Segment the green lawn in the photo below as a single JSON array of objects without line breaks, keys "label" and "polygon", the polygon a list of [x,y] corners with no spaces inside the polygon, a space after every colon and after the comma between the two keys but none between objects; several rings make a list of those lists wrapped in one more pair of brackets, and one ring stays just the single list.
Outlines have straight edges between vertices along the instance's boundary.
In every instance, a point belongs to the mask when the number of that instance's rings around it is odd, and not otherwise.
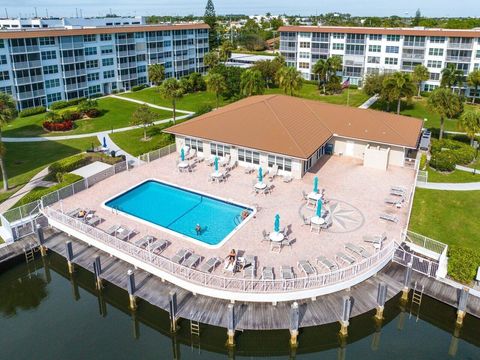
[{"label": "green lawn", "polygon": [[[45,136],[71,135],[76,134],[82,134],[130,126],[131,115],[139,105],[134,103],[113,98],[102,98],[98,99],[99,107],[102,113],[99,117],[92,119],[85,119],[75,121],[76,128],[67,132],[47,132],[43,129],[42,125],[45,120],[45,113],[24,118],[19,118],[15,120],[4,129],[3,136],[8,137],[22,137]],[[165,119],[172,116],[172,112],[151,108],[158,116],[157,120]]]},{"label": "green lawn", "polygon": [[[207,91],[198,91],[200,92],[186,94],[181,98],[177,100],[177,109],[196,112],[206,106],[211,106],[213,109],[216,105],[215,94]],[[172,107],[172,102],[161,97],[156,87],[152,87],[139,91],[122,94],[121,96],[146,102],[153,104],[170,108]],[[228,103],[220,97],[220,107]]]},{"label": "green lawn", "polygon": [[436,183],[461,183],[476,182],[480,182],[480,172],[474,175],[474,174],[464,171],[459,170],[455,170],[450,173],[444,173],[436,171],[429,167],[427,167],[428,175],[428,182]]},{"label": "green lawn", "polygon": [[410,221],[410,230],[419,233],[450,245],[456,245],[468,248],[480,249],[480,221],[478,221],[478,215],[480,211],[480,191],[448,191],[421,189],[417,188],[416,190],[412,213]]},{"label": "green lawn", "polygon": [[147,128],[147,135],[150,139],[147,141],[143,141],[143,128],[140,128],[124,132],[114,133],[109,135],[114,142],[121,148],[133,156],[138,156],[145,153],[161,148],[174,142],[174,138],[171,134],[162,133],[162,130],[172,125],[170,124],[162,124]]},{"label": "green lawn", "polygon": [[[0,202],[4,201],[8,197],[21,186],[28,182],[33,176],[50,163],[81,152],[91,148],[92,144],[96,147],[99,143],[96,137],[87,137],[87,138],[67,140],[63,141],[55,141],[16,143],[4,143],[7,151],[5,158],[6,167],[9,178],[9,185],[11,189],[7,192],[0,192]],[[0,187],[4,183],[0,181]]]}]

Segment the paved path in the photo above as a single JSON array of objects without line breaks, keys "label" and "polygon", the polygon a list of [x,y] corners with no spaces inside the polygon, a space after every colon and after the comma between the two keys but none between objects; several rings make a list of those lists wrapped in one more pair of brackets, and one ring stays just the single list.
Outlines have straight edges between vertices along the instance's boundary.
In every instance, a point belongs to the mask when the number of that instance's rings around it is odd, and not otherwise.
[{"label": "paved path", "polygon": [[473,173],[479,173],[480,175],[480,171],[475,169],[459,165],[456,165],[456,170],[457,170]]},{"label": "paved path", "polygon": [[374,95],[361,105],[358,107],[361,109],[367,109],[371,106],[379,99],[379,95]]},{"label": "paved path", "polygon": [[105,132],[97,134],[97,137],[101,145],[102,143],[103,145],[103,140],[105,137],[107,148],[111,151],[115,151],[117,156],[125,155],[126,159],[127,162],[136,161],[137,159],[136,157],[130,154],[123,150],[116,144],[113,141],[109,136],[108,131]]},{"label": "paved path", "polygon": [[421,188],[435,190],[459,191],[469,191],[480,190],[480,182],[462,183],[432,183],[426,182],[428,183],[417,182],[416,187]]},{"label": "paved path", "polygon": [[0,213],[3,213],[9,209],[14,205],[34,188],[40,186],[53,185],[42,180],[48,173],[48,165],[38,173],[26,184],[15,193],[2,203],[0,205]]},{"label": "paved path", "polygon": [[[170,108],[157,105],[139,100],[119,96],[115,95],[110,95],[110,97],[118,99],[132,102],[140,104],[145,104],[149,106],[150,107],[162,110],[171,111],[173,112],[173,108]],[[192,115],[194,112],[183,110],[176,109],[176,113],[180,113]]]}]

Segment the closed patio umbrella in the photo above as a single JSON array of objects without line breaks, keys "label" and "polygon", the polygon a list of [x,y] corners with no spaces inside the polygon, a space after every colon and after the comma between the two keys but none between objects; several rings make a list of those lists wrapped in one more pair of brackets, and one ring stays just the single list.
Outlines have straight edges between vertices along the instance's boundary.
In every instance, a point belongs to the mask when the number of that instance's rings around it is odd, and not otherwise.
[{"label": "closed patio umbrella", "polygon": [[103,137],[103,147],[106,148],[107,148],[106,137]]},{"label": "closed patio umbrella", "polygon": [[218,172],[219,166],[218,161],[218,157],[216,156],[214,160],[214,168],[216,172]]},{"label": "closed patio umbrella", "polygon": [[258,173],[258,180],[261,184],[263,181],[263,169],[260,167],[259,166]]},{"label": "closed patio umbrella", "polygon": [[319,192],[318,185],[318,178],[316,175],[314,178],[313,191],[314,193],[318,193]]},{"label": "closed patio umbrella", "polygon": [[279,214],[276,214],[275,217],[274,226],[274,230],[275,232],[279,232],[280,230],[280,218]]},{"label": "closed patio umbrella", "polygon": [[185,153],[183,148],[182,147],[180,154],[181,161],[184,161],[185,159]]},{"label": "closed patio umbrella", "polygon": [[317,203],[316,211],[316,215],[319,217],[321,217],[322,205],[323,205],[321,200],[318,200]]}]

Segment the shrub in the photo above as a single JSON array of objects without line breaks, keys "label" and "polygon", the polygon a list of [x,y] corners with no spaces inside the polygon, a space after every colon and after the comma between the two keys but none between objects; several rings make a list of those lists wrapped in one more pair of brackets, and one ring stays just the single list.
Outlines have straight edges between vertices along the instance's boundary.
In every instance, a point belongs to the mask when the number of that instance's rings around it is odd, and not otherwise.
[{"label": "shrub", "polygon": [[420,160],[419,169],[421,170],[425,170],[426,168],[427,161],[427,157],[426,154],[422,154]]},{"label": "shrub", "polygon": [[213,107],[210,105],[206,104],[206,105],[201,106],[195,114],[195,116],[198,116],[209,112],[213,110]]},{"label": "shrub", "polygon": [[87,165],[90,161],[90,159],[82,154],[78,154],[58,161],[51,164],[48,169],[51,176],[52,177],[56,178],[58,173],[68,173],[81,167]]},{"label": "shrub", "polygon": [[352,84],[348,87],[352,90],[357,90],[358,89],[358,85]]},{"label": "shrub", "polygon": [[68,106],[78,105],[80,103],[86,100],[86,98],[82,97],[83,98],[78,98],[69,100],[68,102]]},{"label": "shrub", "polygon": [[112,90],[112,92],[110,93],[114,94],[118,94],[118,90]]},{"label": "shrub", "polygon": [[98,94],[90,95],[90,99],[94,99],[99,98],[105,95],[101,93],[96,93]]},{"label": "shrub", "polygon": [[454,158],[455,165],[458,164],[466,165],[471,163],[475,157],[475,149],[467,144],[459,141],[448,139],[441,140],[433,140],[431,150],[432,156],[441,153],[449,152]]},{"label": "shrub", "polygon": [[74,123],[73,125],[73,121],[68,120],[60,122],[48,121],[44,121],[43,126],[44,128],[49,131],[68,131],[72,129],[73,129]]},{"label": "shrub", "polygon": [[38,106],[40,107],[36,107],[23,110],[20,112],[19,112],[18,116],[21,118],[39,114],[44,113],[46,112],[46,108],[43,106]]},{"label": "shrub", "polygon": [[62,119],[65,121],[74,121],[80,119],[82,116],[80,112],[71,110],[65,110],[61,115]]},{"label": "shrub", "polygon": [[100,116],[101,112],[100,110],[96,108],[91,108],[93,109],[87,109],[89,110],[85,111],[85,115],[89,117],[90,118],[95,118],[99,116]]},{"label": "shrub", "polygon": [[476,275],[477,269],[480,265],[480,251],[476,249],[471,249],[454,246],[449,248],[448,254],[449,258],[448,263],[448,274],[454,279],[465,284],[471,283],[474,279]]},{"label": "shrub", "polygon": [[132,92],[134,92],[142,90],[146,88],[147,87],[149,87],[145,84],[140,85],[134,86],[131,89]]},{"label": "shrub", "polygon": [[429,164],[430,164],[430,167],[434,168],[439,171],[443,171],[450,172],[454,170],[455,170],[456,160],[455,156],[452,151],[448,150],[447,151],[443,151],[432,154]]},{"label": "shrub", "polygon": [[68,102],[64,100],[60,100],[60,101],[55,102],[50,105],[50,109],[52,110],[56,110],[65,108],[69,106]]}]

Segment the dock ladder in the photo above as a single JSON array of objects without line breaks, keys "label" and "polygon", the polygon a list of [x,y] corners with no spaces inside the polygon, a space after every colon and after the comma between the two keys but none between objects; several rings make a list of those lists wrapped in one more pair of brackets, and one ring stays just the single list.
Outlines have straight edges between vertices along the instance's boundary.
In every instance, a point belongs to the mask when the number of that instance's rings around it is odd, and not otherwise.
[{"label": "dock ladder", "polygon": [[421,285],[421,288],[420,286],[416,281],[414,287],[413,291],[412,300],[410,311],[410,319],[415,305],[416,309],[416,321],[418,321],[421,304],[423,296],[424,289],[424,285]]},{"label": "dock ladder", "polygon": [[24,247],[24,251],[26,262],[27,264],[34,260],[35,258],[35,253],[36,247],[30,244]]},{"label": "dock ladder", "polygon": [[202,352],[201,351],[200,336],[200,324],[198,321],[192,320],[190,321],[191,339],[191,345],[192,351],[196,348],[198,349],[198,353]]}]

